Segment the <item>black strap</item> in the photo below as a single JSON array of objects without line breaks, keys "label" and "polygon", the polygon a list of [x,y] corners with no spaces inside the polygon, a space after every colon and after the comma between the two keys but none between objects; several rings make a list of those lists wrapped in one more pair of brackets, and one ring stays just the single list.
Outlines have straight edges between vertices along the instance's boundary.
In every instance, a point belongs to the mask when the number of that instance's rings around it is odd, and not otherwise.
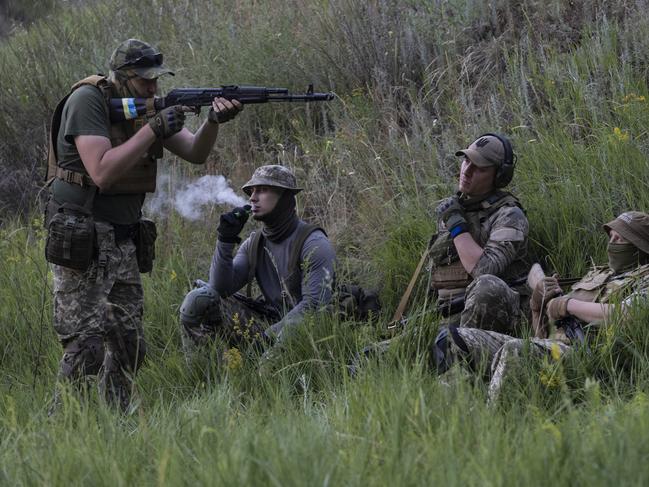
[{"label": "black strap", "polygon": [[[314,231],[319,230],[326,234],[324,230],[317,225],[311,224],[306,224],[298,229],[299,233],[293,242],[289,254],[289,258],[288,273],[289,279],[293,278],[299,268],[302,251],[305,241]],[[253,233],[250,238],[250,243],[248,249],[248,259],[249,265],[248,282],[246,291],[247,297],[252,297],[252,282],[256,274],[256,268],[258,263],[259,255],[264,244],[264,240],[262,232],[260,230]]]},{"label": "black strap", "polygon": [[259,229],[251,235],[248,250],[248,254],[249,270],[247,282],[246,293],[247,297],[252,298],[252,282],[255,277],[256,270],[258,259],[259,251],[263,235]]}]

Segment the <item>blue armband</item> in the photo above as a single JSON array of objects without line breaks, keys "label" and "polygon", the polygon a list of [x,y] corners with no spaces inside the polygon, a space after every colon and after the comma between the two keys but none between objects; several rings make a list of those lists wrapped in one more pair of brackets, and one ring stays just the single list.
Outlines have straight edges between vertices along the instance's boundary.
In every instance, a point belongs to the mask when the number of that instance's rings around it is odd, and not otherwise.
[{"label": "blue armband", "polygon": [[466,223],[462,222],[452,227],[449,232],[452,239],[463,233],[468,232],[468,226]]}]

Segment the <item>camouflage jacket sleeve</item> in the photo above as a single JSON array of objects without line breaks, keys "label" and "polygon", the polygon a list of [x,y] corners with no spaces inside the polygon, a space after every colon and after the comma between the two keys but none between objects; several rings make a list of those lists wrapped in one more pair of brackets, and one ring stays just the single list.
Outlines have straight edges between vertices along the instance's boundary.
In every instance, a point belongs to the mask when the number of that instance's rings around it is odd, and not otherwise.
[{"label": "camouflage jacket sleeve", "polygon": [[526,252],[529,229],[529,223],[523,211],[518,207],[507,206],[502,208],[489,218],[484,224],[488,233],[482,255],[470,274],[475,278],[484,274],[490,274],[501,277],[506,273],[507,269],[515,260],[524,256]]}]

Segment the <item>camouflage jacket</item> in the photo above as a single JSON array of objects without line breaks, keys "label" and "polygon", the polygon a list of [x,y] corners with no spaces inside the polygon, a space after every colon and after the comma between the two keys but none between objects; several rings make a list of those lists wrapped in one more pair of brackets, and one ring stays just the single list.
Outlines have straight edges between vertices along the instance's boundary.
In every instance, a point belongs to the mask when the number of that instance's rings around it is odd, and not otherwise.
[{"label": "camouflage jacket", "polygon": [[620,301],[633,295],[644,294],[646,295],[649,289],[649,264],[646,264],[629,271],[617,274],[607,266],[603,266],[595,267],[590,271],[579,281],[571,286],[570,297],[585,301],[604,303]]},{"label": "camouflage jacket", "polygon": [[476,243],[483,248],[484,252],[470,274],[464,270],[450,235],[442,222],[438,220],[438,232],[431,241],[431,286],[435,289],[464,288],[475,278],[484,274],[494,275],[509,283],[524,278],[529,270],[529,265],[526,261],[529,224],[526,216],[518,200],[507,192],[498,191],[488,197],[476,202],[465,201],[465,214],[469,227],[469,231]]}]

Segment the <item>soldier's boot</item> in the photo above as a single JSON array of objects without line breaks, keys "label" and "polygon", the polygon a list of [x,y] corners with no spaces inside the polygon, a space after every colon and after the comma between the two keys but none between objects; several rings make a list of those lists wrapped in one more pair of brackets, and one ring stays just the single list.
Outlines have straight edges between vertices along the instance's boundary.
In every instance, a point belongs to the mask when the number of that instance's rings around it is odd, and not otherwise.
[{"label": "soldier's boot", "polygon": [[48,416],[54,415],[60,408],[62,404],[62,388],[64,384],[71,384],[76,388],[78,392],[83,393],[87,383],[87,377],[98,374],[103,362],[104,354],[104,346],[102,337],[98,336],[88,336],[73,339],[64,344],[64,352],[59,364],[59,370],[53,396],[50,404],[48,408]]},{"label": "soldier's boot", "polygon": [[459,360],[457,359],[470,360],[470,351],[467,344],[458,331],[458,328],[454,326],[446,326],[441,328],[435,340],[429,356],[429,365],[439,376],[450,369],[452,365]]},{"label": "soldier's boot", "polygon": [[99,385],[100,391],[107,404],[117,407],[123,412],[130,412],[134,406],[132,399],[134,391],[134,378],[146,355],[146,346],[143,337],[135,331],[130,331],[122,335],[111,334],[106,343],[106,347]]}]

